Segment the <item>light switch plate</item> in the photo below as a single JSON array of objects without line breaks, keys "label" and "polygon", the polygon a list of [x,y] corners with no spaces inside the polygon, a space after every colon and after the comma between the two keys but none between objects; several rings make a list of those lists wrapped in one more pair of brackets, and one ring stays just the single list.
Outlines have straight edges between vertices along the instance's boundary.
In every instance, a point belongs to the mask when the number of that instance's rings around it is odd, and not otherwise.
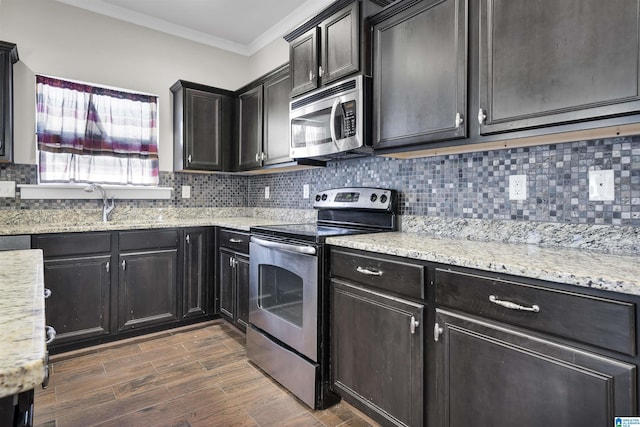
[{"label": "light switch plate", "polygon": [[191,186],[182,186],[181,189],[181,196],[183,199],[187,199],[191,197]]},{"label": "light switch plate", "polygon": [[599,170],[597,171],[589,171],[589,201],[612,201],[615,199],[614,192],[614,170]]},{"label": "light switch plate", "polygon": [[5,198],[11,198],[15,197],[15,181],[0,181],[0,197]]}]

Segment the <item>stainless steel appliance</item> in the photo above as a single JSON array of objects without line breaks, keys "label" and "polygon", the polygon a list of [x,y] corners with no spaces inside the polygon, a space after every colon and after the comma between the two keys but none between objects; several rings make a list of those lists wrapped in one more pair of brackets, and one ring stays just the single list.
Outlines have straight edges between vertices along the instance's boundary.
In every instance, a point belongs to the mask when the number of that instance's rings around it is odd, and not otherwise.
[{"label": "stainless steel appliance", "polygon": [[295,159],[302,158],[309,158],[319,160],[329,160],[335,158],[346,158],[372,154],[371,142],[369,134],[370,124],[370,97],[371,79],[365,76],[359,75],[322,88],[290,101],[290,157]]},{"label": "stainless steel appliance", "polygon": [[329,269],[327,251],[324,244],[326,237],[396,230],[396,191],[374,188],[341,188],[322,191],[315,196],[314,208],[318,210],[317,223],[251,227],[250,258],[250,287],[249,326],[247,330],[247,352],[250,360],[283,385],[309,406],[318,409],[328,407],[340,399],[330,391],[329,348],[329,292],[328,275]]}]

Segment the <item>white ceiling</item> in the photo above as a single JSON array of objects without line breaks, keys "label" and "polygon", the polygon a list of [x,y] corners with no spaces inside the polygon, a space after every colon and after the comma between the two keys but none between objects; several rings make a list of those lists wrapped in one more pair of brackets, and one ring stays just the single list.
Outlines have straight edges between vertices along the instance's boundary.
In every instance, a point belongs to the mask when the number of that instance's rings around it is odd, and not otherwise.
[{"label": "white ceiling", "polygon": [[284,35],[333,2],[335,0],[57,0],[57,1],[166,33],[236,53],[248,56],[252,55],[270,43]]}]

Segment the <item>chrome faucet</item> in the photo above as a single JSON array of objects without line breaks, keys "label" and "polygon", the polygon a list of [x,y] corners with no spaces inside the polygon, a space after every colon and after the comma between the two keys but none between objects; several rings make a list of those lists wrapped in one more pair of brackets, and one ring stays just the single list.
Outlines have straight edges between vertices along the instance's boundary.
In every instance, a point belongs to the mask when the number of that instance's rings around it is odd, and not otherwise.
[{"label": "chrome faucet", "polygon": [[109,221],[109,217],[111,213],[115,207],[114,199],[108,200],[107,195],[105,189],[100,185],[96,184],[92,184],[84,188],[84,191],[88,192],[92,192],[96,189],[98,189],[102,195],[103,203],[102,218],[103,222]]}]

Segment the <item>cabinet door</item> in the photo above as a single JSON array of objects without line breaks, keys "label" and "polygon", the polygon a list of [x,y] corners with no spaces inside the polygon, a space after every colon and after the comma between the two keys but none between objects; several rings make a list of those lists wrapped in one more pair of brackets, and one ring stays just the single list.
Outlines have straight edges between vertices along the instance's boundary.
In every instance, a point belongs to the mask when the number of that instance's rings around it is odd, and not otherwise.
[{"label": "cabinet door", "polygon": [[0,161],[13,161],[13,64],[18,61],[18,57],[17,48],[15,44],[0,41]]},{"label": "cabinet door", "polygon": [[289,106],[291,87],[291,82],[288,70],[285,70],[282,74],[275,76],[264,83],[264,129],[263,148],[266,155],[264,162],[265,165],[269,165],[291,161],[289,154],[290,147],[289,143],[290,137],[289,128]]},{"label": "cabinet door", "polygon": [[209,249],[210,243],[209,230],[205,228],[200,228],[196,229],[184,229],[183,274],[182,303],[182,317],[185,318],[203,315],[207,313],[209,304],[208,294],[213,290],[213,285],[210,280],[210,273],[209,258],[211,254]]},{"label": "cabinet door", "polygon": [[640,108],[638,63],[640,59],[639,26],[639,0],[619,0],[614,3],[600,0],[482,0],[480,27],[480,116],[487,115],[480,128],[483,134],[585,120],[592,118],[637,112]]},{"label": "cabinet door", "polygon": [[245,331],[249,321],[249,258],[240,254],[236,254],[236,262],[235,267],[237,311],[237,325]]},{"label": "cabinet door", "polygon": [[235,274],[234,263],[235,257],[233,252],[229,252],[224,250],[220,250],[219,255],[219,268],[218,272],[219,276],[219,290],[220,312],[230,320],[234,321],[236,313],[235,304],[235,297],[234,293],[235,289],[234,283],[235,279]]},{"label": "cabinet door", "polygon": [[290,60],[291,90],[291,97],[307,92],[318,87],[318,80],[317,76],[318,68],[318,28],[315,27],[290,42]]},{"label": "cabinet door", "polygon": [[222,144],[221,137],[221,118],[223,105],[223,96],[218,94],[203,91],[189,88],[185,88],[185,95],[185,146],[184,169],[203,170],[222,170],[223,165],[221,151]]},{"label": "cabinet door", "polygon": [[354,286],[335,279],[331,281],[331,339],[332,381],[335,391],[348,401],[378,420],[383,420],[385,424],[419,426],[423,424],[423,368],[424,362],[423,305]]},{"label": "cabinet door", "polygon": [[177,281],[177,249],[135,253],[120,255],[119,304],[119,330],[126,330],[174,321],[178,318],[177,310],[178,310],[176,293]]},{"label": "cabinet door", "polygon": [[491,427],[505,424],[506,419],[521,427],[607,426],[611,425],[615,416],[629,416],[637,414],[636,367],[626,363],[530,336],[520,332],[493,324],[437,310],[436,327],[442,328],[439,342],[435,343],[437,373],[436,377],[439,414],[443,426],[464,426]]},{"label": "cabinet door", "polygon": [[359,30],[360,26],[359,17],[359,11],[360,1],[354,1],[351,5],[343,9],[320,24],[321,42],[321,63],[322,71],[320,75],[322,85],[329,83],[359,70]]},{"label": "cabinet door", "polygon": [[239,130],[238,155],[238,169],[243,170],[261,166],[262,140],[263,116],[262,118],[263,104],[263,89],[261,85],[244,93],[239,96]]},{"label": "cabinet door", "polygon": [[376,148],[400,146],[465,137],[467,127],[464,120],[467,108],[467,0],[432,0],[418,3],[374,25],[373,33],[374,47],[373,141]]},{"label": "cabinet door", "polygon": [[46,323],[54,327],[57,332],[57,337],[52,346],[110,334],[110,318],[109,314],[111,295],[110,263],[111,257],[107,255],[76,258],[64,258],[44,261],[44,276],[45,286],[52,291],[51,297],[46,300]]}]

